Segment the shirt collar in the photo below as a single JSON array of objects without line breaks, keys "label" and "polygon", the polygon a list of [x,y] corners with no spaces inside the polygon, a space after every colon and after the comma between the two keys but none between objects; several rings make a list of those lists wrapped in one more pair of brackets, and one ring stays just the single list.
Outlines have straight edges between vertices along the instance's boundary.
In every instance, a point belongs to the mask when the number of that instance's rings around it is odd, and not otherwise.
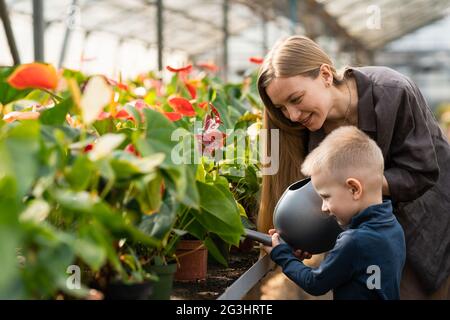
[{"label": "shirt collar", "polygon": [[[365,132],[374,140],[377,127],[377,119],[374,106],[373,95],[373,84],[370,78],[357,68],[347,68],[345,72],[346,76],[350,74],[354,76],[356,82],[358,94],[358,128]],[[322,128],[314,132],[309,132],[308,152],[316,147],[326,136]]]},{"label": "shirt collar", "polygon": [[373,223],[382,222],[387,222],[393,219],[392,204],[390,200],[384,200],[381,204],[372,205],[361,211],[356,215],[352,217],[348,226],[349,229],[353,229],[356,228],[362,224],[368,222]]},{"label": "shirt collar", "polygon": [[371,79],[365,74],[361,71],[356,68],[349,68],[346,70],[346,74],[352,74],[355,78],[357,87],[358,95],[358,128],[366,132],[376,132],[377,129],[375,108],[373,98],[373,84]]}]

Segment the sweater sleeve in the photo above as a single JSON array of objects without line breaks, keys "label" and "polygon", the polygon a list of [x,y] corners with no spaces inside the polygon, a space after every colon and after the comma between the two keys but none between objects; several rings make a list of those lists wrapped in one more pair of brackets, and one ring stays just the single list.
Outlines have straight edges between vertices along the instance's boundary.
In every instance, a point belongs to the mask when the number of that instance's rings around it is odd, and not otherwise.
[{"label": "sweater sleeve", "polygon": [[428,118],[432,116],[426,103],[419,89],[411,82],[411,86],[404,89],[404,96],[398,111],[393,138],[390,150],[390,156],[389,167],[385,170],[384,174],[388,183],[391,195],[394,202],[398,202],[411,201],[419,197],[435,184],[439,176],[439,168],[432,136],[427,124]]},{"label": "sweater sleeve", "polygon": [[315,296],[322,295],[329,291],[350,280],[354,271],[354,261],[356,254],[356,247],[349,234],[344,232],[338,237],[335,247],[331,250],[318,268],[314,269],[306,266],[293,255],[292,248],[286,244],[281,244],[275,247],[271,252],[271,257],[273,261],[282,267],[284,274],[310,294]]}]

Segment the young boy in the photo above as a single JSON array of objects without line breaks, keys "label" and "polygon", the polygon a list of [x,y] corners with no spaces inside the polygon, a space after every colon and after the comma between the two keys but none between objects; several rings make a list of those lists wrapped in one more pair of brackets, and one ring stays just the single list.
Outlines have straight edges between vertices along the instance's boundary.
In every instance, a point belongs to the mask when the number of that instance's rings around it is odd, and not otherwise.
[{"label": "young boy", "polygon": [[[270,230],[273,246],[265,248],[275,262],[282,267],[284,273],[307,292],[313,295],[321,295],[333,289],[334,299],[399,299],[399,286],[405,259],[405,243],[403,230],[393,214],[390,200],[382,200],[382,189],[384,165],[382,152],[374,141],[356,127],[349,126],[338,128],[329,134],[307,157],[302,166],[302,173],[311,177],[312,184],[323,201],[322,210],[335,217],[346,230],[339,235],[334,248],[329,252],[319,267],[315,269],[306,266],[294,255],[290,246],[280,242],[279,236],[274,229]],[[299,256],[309,256],[308,252]]]}]

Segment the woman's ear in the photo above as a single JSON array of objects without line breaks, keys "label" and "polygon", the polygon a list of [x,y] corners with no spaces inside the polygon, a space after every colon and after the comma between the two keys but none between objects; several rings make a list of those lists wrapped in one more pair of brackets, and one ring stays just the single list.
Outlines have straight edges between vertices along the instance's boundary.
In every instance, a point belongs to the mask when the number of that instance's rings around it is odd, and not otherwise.
[{"label": "woman's ear", "polygon": [[362,185],[359,180],[358,180],[354,178],[348,178],[346,181],[346,185],[354,200],[358,200],[361,198],[362,194]]},{"label": "woman's ear", "polygon": [[321,77],[324,81],[326,87],[331,87],[331,86],[333,83],[333,74],[331,68],[328,64],[322,64],[320,68],[320,75]]}]

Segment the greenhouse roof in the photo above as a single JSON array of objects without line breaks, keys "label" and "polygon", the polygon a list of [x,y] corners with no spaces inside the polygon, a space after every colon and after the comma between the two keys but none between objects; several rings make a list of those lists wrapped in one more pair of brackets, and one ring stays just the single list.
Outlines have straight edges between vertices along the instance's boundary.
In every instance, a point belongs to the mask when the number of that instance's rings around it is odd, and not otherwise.
[{"label": "greenhouse roof", "polygon": [[[315,28],[318,19],[323,22],[328,32],[358,43],[370,50],[382,47],[389,42],[443,17],[449,13],[450,0],[315,0],[293,1],[255,0],[229,0],[229,36],[238,35],[247,29],[261,24],[263,14],[267,20],[276,20],[280,15],[292,18],[292,10],[297,9],[297,21],[304,26],[306,32],[314,35],[324,28]],[[164,46],[170,49],[184,51],[195,55],[218,45],[223,37],[223,0],[163,0],[164,12]],[[157,45],[156,31],[156,1],[146,0],[77,0],[76,7],[80,14],[80,27],[86,31],[110,33],[122,39],[135,39],[143,42],[149,46]],[[72,0],[44,0],[45,21],[50,24],[65,22]],[[6,0],[9,11],[32,15],[32,0]]]},{"label": "greenhouse roof", "polygon": [[[248,57],[263,56],[278,39],[294,33],[307,35],[315,40],[342,65],[350,63],[371,64],[375,50],[381,49],[391,42],[424,26],[449,15],[450,0],[334,0],[148,0],[0,0],[6,2],[21,61],[43,60],[62,66],[82,69],[86,72],[125,73],[134,74],[143,69],[159,69],[168,64],[180,65],[189,61],[213,61],[230,75],[237,74],[249,67]],[[43,22],[40,28],[33,27],[33,3],[42,3]],[[36,58],[36,45],[33,58],[33,38],[40,34],[43,53],[45,48],[45,58]],[[11,60],[7,50],[0,50],[0,64],[9,64]],[[4,34],[0,34],[0,46],[7,45]]]}]

